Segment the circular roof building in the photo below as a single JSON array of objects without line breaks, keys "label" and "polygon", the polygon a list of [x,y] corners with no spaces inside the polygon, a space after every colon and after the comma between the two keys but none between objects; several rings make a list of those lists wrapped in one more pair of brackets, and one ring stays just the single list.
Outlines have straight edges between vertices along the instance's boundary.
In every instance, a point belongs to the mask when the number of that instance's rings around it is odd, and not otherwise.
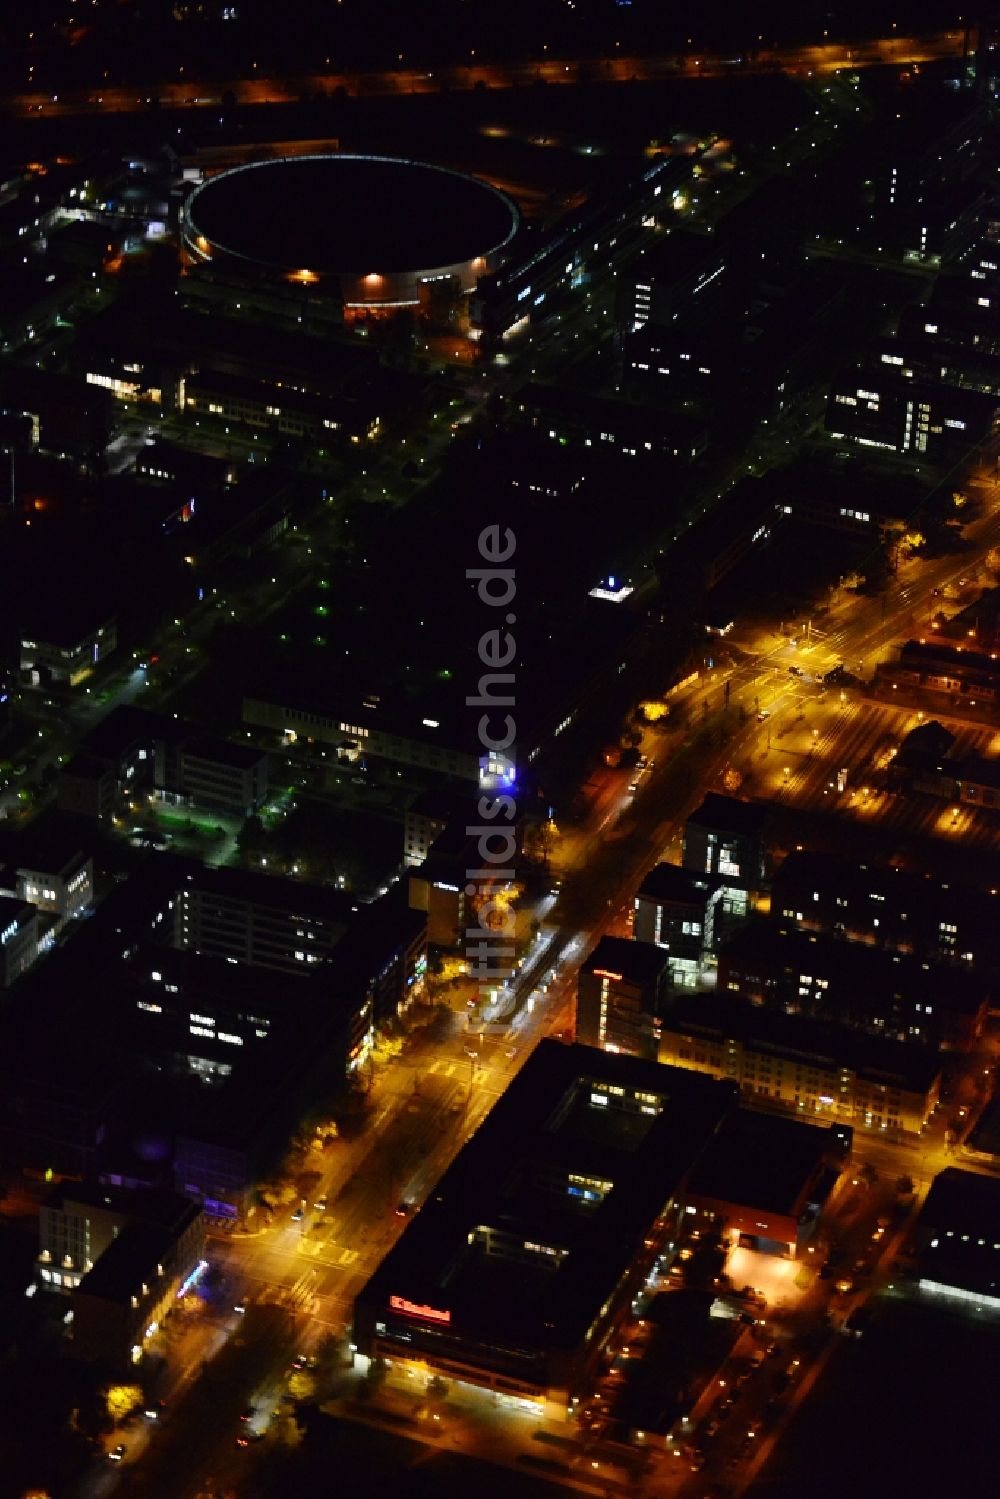
[{"label": "circular roof building", "polygon": [[463,292],[471,291],[478,277],[500,265],[520,224],[520,212],[508,196],[483,181],[446,168],[392,157],[335,153],[274,159],[233,168],[208,179],[187,199],[182,218],[182,239],[194,259],[255,270],[262,275],[305,285],[337,281],[347,307],[390,307],[417,304],[423,284],[455,277]]}]

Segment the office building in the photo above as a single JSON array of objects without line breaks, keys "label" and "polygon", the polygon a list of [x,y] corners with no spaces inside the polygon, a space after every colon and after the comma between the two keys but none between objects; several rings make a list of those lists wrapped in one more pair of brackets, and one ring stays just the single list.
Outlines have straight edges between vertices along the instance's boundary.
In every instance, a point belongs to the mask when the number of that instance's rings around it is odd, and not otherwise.
[{"label": "office building", "polygon": [[613,266],[623,255],[629,254],[658,226],[664,226],[684,203],[692,178],[693,162],[686,157],[669,156],[645,166],[639,174],[604,192],[598,191],[544,232],[524,234],[505,266],[479,277],[469,305],[473,336],[491,345],[546,317],[559,296],[586,283],[588,276]]},{"label": "office building", "polygon": [[583,489],[588,480],[589,459],[579,448],[564,447],[541,436],[529,436],[525,441],[518,441],[518,433],[505,432],[503,445],[510,464],[512,489],[527,501],[547,506],[551,513],[559,514],[559,505],[566,505],[568,514],[571,507],[581,503]]},{"label": "office building", "polygon": [[214,736],[203,736],[183,742],[177,757],[176,789],[164,791],[164,800],[224,811],[230,815],[246,817],[258,811],[266,802],[269,790],[269,755],[253,746],[230,742]]},{"label": "office building", "polygon": [[68,599],[37,605],[20,645],[20,668],[23,683],[32,686],[63,684],[75,687],[91,675],[95,666],[107,658],[117,647],[117,619],[84,603],[71,604]]},{"label": "office building", "polygon": [[922,385],[937,382],[981,392],[1000,399],[1000,356],[985,350],[946,343],[924,332],[922,328],[906,337],[882,337],[869,346],[867,357],[870,362],[887,368],[900,378]]},{"label": "office building", "polygon": [[702,1233],[719,1234],[729,1249],[742,1248],[790,1259],[800,1258],[815,1235],[819,1216],[849,1158],[853,1136],[852,1127],[841,1124],[822,1127],[741,1107],[730,1114],[709,1144],[692,1173],[685,1194],[686,1226]]},{"label": "office building", "polygon": [[666,459],[682,463],[693,462],[706,450],[707,432],[704,421],[684,413],[673,414],[657,408],[529,381],[513,398],[517,418],[527,426],[561,443],[632,458]]},{"label": "office building", "polygon": [[140,789],[152,790],[164,803],[201,807],[243,817],[258,811],[269,795],[269,758],[266,752],[244,742],[239,743],[208,735],[192,723],[127,705],[114,709],[87,734],[81,744],[88,760],[67,778],[91,783],[79,787],[80,801],[101,816],[106,800],[103,779],[91,765],[102,763],[114,778],[117,799],[130,801]]},{"label": "office building", "polygon": [[989,393],[938,382],[917,383],[881,364],[864,364],[841,373],[830,386],[825,429],[833,436],[862,446],[935,461],[954,462],[995,431],[1000,400]]},{"label": "office building", "polygon": [[719,878],[723,883],[723,909],[732,916],[743,916],[750,909],[750,894],[762,887],[765,878],[766,850],[765,832],[767,812],[763,804],[743,801],[716,793],[709,793],[698,808],[687,819],[684,831],[682,864],[683,868]]},{"label": "office building", "polygon": [[932,964],[918,957],[797,929],[783,931],[781,921],[757,920],[742,927],[719,952],[718,989],[773,1009],[839,1022],[876,1036],[964,1050],[973,1046],[981,1036],[992,999],[993,979],[953,964]]},{"label": "office building", "polygon": [[471,799],[443,789],[421,792],[404,813],[403,863],[406,868],[415,868],[423,863],[435,841],[448,825],[461,814],[469,811],[472,805]]},{"label": "office building", "polygon": [[202,1210],[193,1202],[188,1209],[188,1219],[177,1235],[169,1229],[130,1223],[110,1244],[72,1292],[71,1346],[75,1357],[121,1370],[139,1364],[186,1285],[197,1275],[203,1265],[204,1235]]},{"label": "office building", "polygon": [[40,341],[51,335],[59,320],[70,312],[82,289],[80,279],[75,275],[51,269],[49,264],[26,264],[19,258],[5,263],[0,281],[0,353],[11,353],[36,339]]},{"label": "office building", "polygon": [[966,91],[948,95],[938,84],[918,82],[892,120],[872,126],[870,232],[877,245],[895,253],[913,252],[922,259],[928,254],[929,215],[977,170],[981,158],[986,120],[981,102]]},{"label": "office building", "polygon": [[385,712],[373,703],[332,708],[329,699],[313,698],[294,688],[283,693],[277,683],[274,691],[245,697],[243,707],[243,723],[274,732],[285,745],[300,739],[337,746],[345,760],[374,759],[418,770],[433,772],[449,779],[478,785],[487,757],[472,753],[464,745],[467,735],[462,734],[457,723],[450,726],[415,714],[410,718]]},{"label": "office building", "polygon": [[634,902],[633,935],[637,941],[663,948],[668,955],[670,982],[674,988],[695,987],[702,975],[706,957],[714,952],[717,938],[716,927],[723,886],[719,880],[702,876],[670,864],[658,864],[643,880]]},{"label": "office building", "polygon": [[832,936],[925,959],[995,973],[1000,967],[1000,933],[997,928],[1000,895],[894,867],[870,865],[831,853],[800,850],[787,855],[772,878],[771,919],[782,928]]},{"label": "office building", "polygon": [[630,268],[627,284],[630,328],[634,333],[647,324],[667,325],[682,317],[686,323],[703,311],[704,303],[712,304],[711,287],[718,293],[726,267],[726,252],[713,237],[674,230],[653,246],[642,251]]},{"label": "office building", "polygon": [[705,597],[773,538],[783,516],[768,485],[758,478],[743,478],[707,514],[698,518],[671,544],[660,566],[668,598],[696,610],[696,618],[704,613]]},{"label": "office building", "polygon": [[174,918],[174,944],[179,948],[222,959],[299,974],[322,962],[349,929],[352,898],[330,887],[309,885],[227,867],[207,868],[185,878],[178,888]]},{"label": "office building", "polygon": [[35,906],[0,888],[0,989],[9,989],[31,966],[38,956],[38,913]]},{"label": "office building", "polygon": [[92,856],[80,847],[75,833],[63,829],[56,813],[36,819],[33,824],[10,835],[0,836],[0,868],[6,863],[8,876],[12,876],[17,896],[36,907],[47,929],[57,933],[69,922],[80,919],[91,906],[94,898],[94,873]]},{"label": "office building", "polygon": [[579,971],[576,1016],[576,1036],[582,1044],[649,1060],[656,1060],[662,1012],[671,983],[670,961],[667,952],[652,943],[604,936]]},{"label": "office building", "polygon": [[204,1233],[198,1215],[184,1196],[166,1191],[131,1191],[109,1185],[66,1181],[50,1191],[42,1201],[39,1214],[39,1248],[34,1275],[39,1288],[69,1296],[124,1230],[133,1225],[166,1231],[177,1246],[173,1256],[183,1265],[200,1256]]},{"label": "office building", "polygon": [[162,439],[150,442],[140,450],[135,459],[135,473],[141,477],[178,488],[188,494],[190,503],[218,494],[228,485],[236,482],[236,467],[231,461],[196,451]]},{"label": "office building", "polygon": [[193,421],[233,425],[260,434],[285,437],[330,446],[346,442],[370,442],[379,436],[383,418],[378,408],[357,396],[325,395],[287,388],[284,384],[204,369],[181,379],[178,397],[179,409]]},{"label": "office building", "polygon": [[63,812],[100,821],[109,821],[116,813],[118,802],[118,783],[109,764],[99,757],[80,753],[74,755],[60,769],[56,783],[57,808]]},{"label": "office building", "polygon": [[478,1385],[556,1418],[564,1418],[588,1385],[610,1340],[666,1241],[678,1235],[685,1190],[692,1170],[735,1102],[735,1088],[631,1058],[546,1040],[541,1042],[357,1297],[352,1338],[360,1355]]},{"label": "office building", "polygon": [[966,1303],[977,1309],[1000,1310],[1000,1179],[949,1166],[935,1177],[917,1221],[920,1291]]},{"label": "office building", "polygon": [[800,1015],[791,1015],[748,1004],[723,992],[689,997],[677,1002],[663,1020],[659,1060],[671,1066],[687,1068],[736,1082],[744,1096],[765,1107],[788,1111],[802,1118],[847,1124],[859,1130],[917,1134],[937,1103],[941,1064],[933,1049],[863,1034]]}]

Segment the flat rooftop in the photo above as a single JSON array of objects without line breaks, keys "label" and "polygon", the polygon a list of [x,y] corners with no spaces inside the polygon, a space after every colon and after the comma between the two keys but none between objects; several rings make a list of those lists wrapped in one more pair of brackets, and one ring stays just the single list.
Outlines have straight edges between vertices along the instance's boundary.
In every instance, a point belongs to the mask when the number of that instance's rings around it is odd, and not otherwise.
[{"label": "flat rooftop", "polygon": [[428,1332],[415,1317],[411,1337],[415,1352],[423,1336],[441,1336],[440,1321],[448,1321],[452,1335],[481,1345],[488,1359],[498,1350],[514,1357],[542,1357],[549,1350],[576,1351],[638,1253],[652,1224],[658,1219],[736,1100],[735,1086],[650,1062],[549,1040],[542,1041],[360,1294],[359,1303],[379,1315],[393,1297],[446,1312]]},{"label": "flat rooftop", "polygon": [[666,286],[680,282],[704,269],[723,262],[725,253],[722,245],[711,237],[681,230],[673,230],[658,242],[640,253],[632,268],[635,279],[641,283],[649,282]]},{"label": "flat rooftop", "polygon": [[640,984],[655,983],[668,965],[668,954],[664,949],[650,943],[612,936],[603,936],[583,966],[582,973],[593,974],[602,970],[614,973],[626,981]]},{"label": "flat rooftop", "polygon": [[970,1294],[1000,1300],[1000,1179],[956,1168],[947,1168],[934,1179],[919,1219],[922,1242],[920,1257],[920,1277]]},{"label": "flat rooftop", "polygon": [[638,890],[638,897],[641,899],[699,906],[706,902],[719,883],[715,878],[702,876],[691,870],[668,863],[659,863],[647,874]]},{"label": "flat rooftop", "polygon": [[924,1228],[1000,1238],[1000,1178],[956,1167],[947,1167],[934,1178],[920,1214],[920,1223]]},{"label": "flat rooftop", "polygon": [[971,1149],[984,1154],[1000,1157],[1000,1093],[997,1093],[981,1112],[978,1119],[966,1138],[966,1143]]},{"label": "flat rooftop", "polygon": [[842,996],[853,988],[858,995],[918,997],[926,993],[937,1009],[974,1016],[991,994],[991,984],[984,975],[943,963],[931,963],[919,955],[902,954],[860,942],[851,942],[830,934],[783,929],[776,921],[758,918],[740,928],[721,951],[720,959],[743,970],[757,965],[768,977],[801,973],[824,977],[836,985]]},{"label": "flat rooftop", "polygon": [[796,1215],[800,1211],[803,1192],[810,1186],[831,1153],[844,1153],[845,1140],[836,1136],[830,1128],[741,1108],[730,1115],[706,1149],[688,1183],[687,1193],[739,1204],[752,1204],[764,1211]]},{"label": "flat rooftop", "polygon": [[66,1182],[52,1189],[43,1200],[43,1206],[56,1211],[71,1211],[74,1206],[93,1209],[107,1209],[141,1224],[180,1233],[198,1210],[191,1200],[181,1194],[157,1189],[134,1190],[88,1182]]},{"label": "flat rooftop", "polygon": [[106,1248],[93,1267],[80,1281],[78,1295],[96,1297],[108,1301],[127,1304],[133,1295],[139,1295],[143,1284],[149,1284],[157,1279],[157,1267],[172,1246],[175,1237],[164,1229],[142,1225],[128,1225]]},{"label": "flat rooftop", "polygon": [[229,866],[205,866],[192,873],[178,888],[182,891],[189,885],[199,894],[275,910],[292,915],[307,914],[316,919],[347,923],[358,902],[349,895],[331,886],[311,884],[277,876],[256,873]]},{"label": "flat rooftop", "polygon": [[747,801],[711,792],[704,799],[700,805],[687,819],[687,825],[751,835],[761,834],[768,814],[767,804]]}]

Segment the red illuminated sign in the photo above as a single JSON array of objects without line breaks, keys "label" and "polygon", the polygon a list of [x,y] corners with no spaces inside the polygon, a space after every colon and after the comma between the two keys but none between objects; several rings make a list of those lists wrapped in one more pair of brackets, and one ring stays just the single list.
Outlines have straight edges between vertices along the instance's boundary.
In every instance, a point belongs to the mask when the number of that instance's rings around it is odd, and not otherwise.
[{"label": "red illuminated sign", "polygon": [[451,1319],[451,1314],[450,1310],[437,1309],[429,1305],[419,1305],[397,1295],[392,1295],[389,1299],[390,1309],[406,1315],[441,1323],[449,1323]]}]

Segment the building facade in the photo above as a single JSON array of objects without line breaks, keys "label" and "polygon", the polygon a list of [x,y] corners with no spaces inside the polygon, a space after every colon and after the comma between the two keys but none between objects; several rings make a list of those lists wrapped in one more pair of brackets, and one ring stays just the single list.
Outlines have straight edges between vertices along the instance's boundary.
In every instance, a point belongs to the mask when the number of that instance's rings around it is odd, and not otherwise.
[{"label": "building facade", "polygon": [[918,1134],[937,1103],[941,1066],[935,1053],[916,1046],[862,1036],[843,1027],[821,1025],[805,1017],[772,1013],[722,995],[703,995],[675,1006],[662,1024],[660,1059],[668,1065],[700,1071],[736,1082],[744,1095],[764,1107],[777,1107],[805,1119],[846,1124],[858,1129],[894,1134]]},{"label": "building facade", "polygon": [[657,1056],[662,1012],[671,981],[670,961],[667,952],[655,944],[604,936],[579,972],[576,1018],[577,1038],[581,1043],[615,1053],[655,1060]]}]

